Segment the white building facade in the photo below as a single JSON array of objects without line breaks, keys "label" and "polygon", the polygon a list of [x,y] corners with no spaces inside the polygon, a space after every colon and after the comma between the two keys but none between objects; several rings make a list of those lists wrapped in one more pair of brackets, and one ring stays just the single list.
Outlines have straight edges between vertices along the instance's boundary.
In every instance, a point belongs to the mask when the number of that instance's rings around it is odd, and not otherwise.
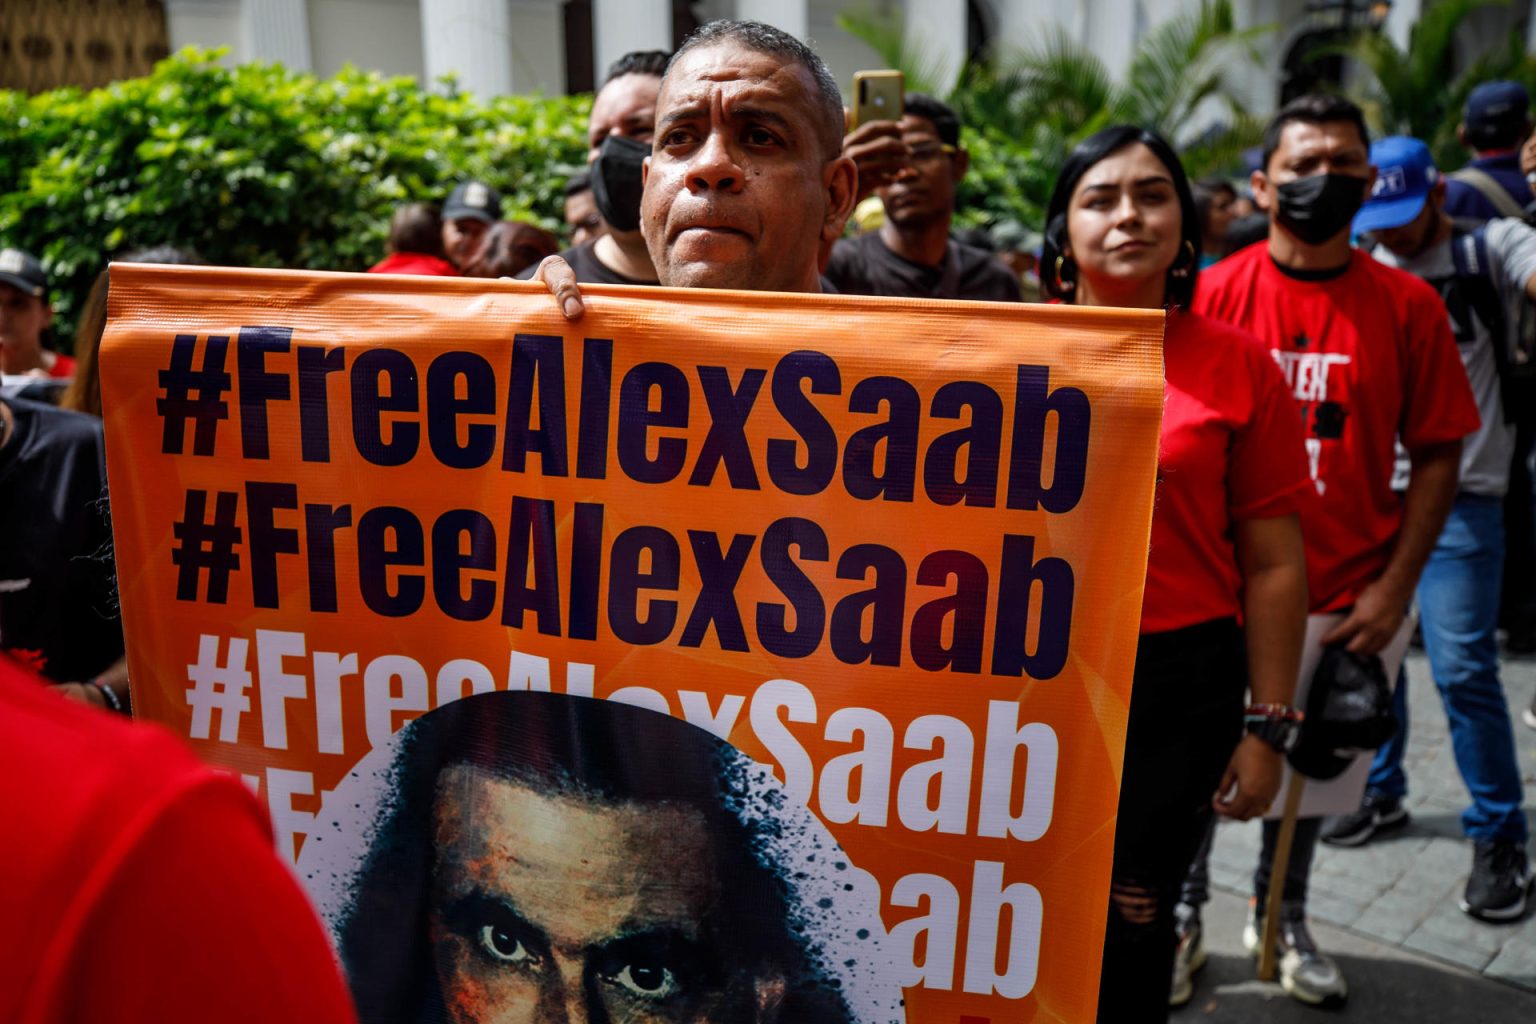
[{"label": "white building facade", "polygon": [[[952,81],[968,54],[1006,51],[1038,39],[1042,29],[1054,23],[1098,55],[1114,73],[1125,67],[1140,38],[1157,23],[1192,7],[1195,0],[703,0],[689,3],[682,0],[164,0],[171,48],[189,45],[230,47],[232,60],[278,60],[292,68],[330,75],[345,65],[432,80],[451,73],[465,90],[483,94],[582,91],[601,81],[602,70],[625,51],[671,48],[696,24],[722,17],[751,18],[772,24],[812,43],[847,91],[855,70],[882,66],[871,48],[836,26],[845,9],[901,15],[908,38],[945,80]],[[1233,71],[1247,107],[1258,115],[1272,110],[1284,94],[1305,84],[1293,75],[1300,54],[1328,32],[1374,23],[1403,43],[1427,0],[1233,0],[1239,26],[1273,26],[1257,64]],[[1456,44],[1460,67],[1514,31],[1530,34],[1536,0],[1517,3],[1475,12]]]}]

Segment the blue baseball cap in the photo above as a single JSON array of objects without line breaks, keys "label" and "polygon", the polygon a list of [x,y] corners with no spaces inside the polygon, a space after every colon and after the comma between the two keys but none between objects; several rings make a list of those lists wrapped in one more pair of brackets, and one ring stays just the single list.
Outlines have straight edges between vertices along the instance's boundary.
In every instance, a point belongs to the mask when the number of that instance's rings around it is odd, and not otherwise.
[{"label": "blue baseball cap", "polygon": [[1471,91],[1464,107],[1463,122],[1467,128],[1488,130],[1517,129],[1524,125],[1530,104],[1529,96],[1525,88],[1515,81],[1497,80],[1480,84]]},{"label": "blue baseball cap", "polygon": [[1414,220],[1423,209],[1431,188],[1440,177],[1427,145],[1418,139],[1404,136],[1391,136],[1377,140],[1372,146],[1370,152],[1371,163],[1377,168],[1377,178],[1371,194],[1353,221],[1353,233],[1360,234],[1376,230],[1400,227]]}]

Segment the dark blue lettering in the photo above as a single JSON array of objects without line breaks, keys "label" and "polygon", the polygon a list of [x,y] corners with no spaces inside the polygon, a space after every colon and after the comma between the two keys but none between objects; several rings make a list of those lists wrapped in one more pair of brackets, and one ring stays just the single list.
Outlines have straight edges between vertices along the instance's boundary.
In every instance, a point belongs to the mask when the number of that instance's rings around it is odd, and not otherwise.
[{"label": "dark blue lettering", "polygon": [[[625,474],[635,481],[645,483],[664,483],[676,478],[682,470],[686,457],[687,440],[680,437],[657,437],[655,458],[649,457],[650,431],[654,427],[670,428],[685,427],[689,420],[690,391],[687,379],[681,370],[667,363],[649,362],[636,365],[625,375],[620,387],[617,451],[620,466]],[[658,392],[659,400],[656,409],[651,409],[651,393],[653,388]]]},{"label": "dark blue lettering", "polygon": [[571,534],[571,557],[568,635],[571,639],[593,640],[597,635],[597,623],[601,601],[602,547],[605,508],[602,504],[577,502],[575,506]]},{"label": "dark blue lettering", "polygon": [[[973,381],[956,381],[944,385],[934,396],[930,412],[935,418],[958,419],[963,409],[970,409],[970,425],[938,436],[928,447],[924,465],[924,489],[931,500],[940,505],[953,505],[963,501],[968,506],[993,507],[996,502],[998,467],[1001,449],[1004,411],[1002,399],[989,386]],[[963,448],[966,453],[966,474],[963,482],[958,475],[959,454]]]},{"label": "dark blue lettering", "polygon": [[[1067,386],[1049,391],[1049,369],[1043,366],[1021,365],[1017,368],[1016,393],[1010,463],[1007,506],[1012,509],[1032,511],[1039,507],[1057,515],[1071,510],[1080,500],[1084,486],[1091,415],[1090,402],[1080,389]],[[1051,486],[1046,488],[1043,481],[1044,450],[1047,416],[1053,412],[1058,416]]]},{"label": "dark blue lettering", "polygon": [[276,527],[274,513],[277,509],[294,510],[298,508],[297,489],[295,484],[248,481],[246,485],[247,510],[253,605],[260,608],[279,608],[277,554],[296,554],[299,550],[299,534],[295,528]]},{"label": "dark blue lettering", "polygon": [[[502,463],[503,471],[525,472],[527,453],[536,451],[541,457],[541,473],[547,477],[567,475],[567,443],[563,341],[557,336],[517,334],[514,339],[506,418],[506,437]],[[539,426],[532,426],[533,400],[537,385]]]},{"label": "dark blue lettering", "polygon": [[[505,626],[522,629],[525,612],[534,611],[539,634],[560,636],[560,606],[554,501],[546,499],[535,499],[518,496],[512,502],[501,621]],[[532,563],[532,585],[528,583],[530,559]]]},{"label": "dark blue lettering", "polygon": [[310,607],[313,612],[337,612],[337,602],[335,543],[335,530],[352,525],[351,505],[331,506],[320,504],[305,504],[305,544],[307,556]]},{"label": "dark blue lettering", "polygon": [[[433,360],[427,371],[426,386],[428,417],[427,424],[429,444],[436,459],[451,469],[474,469],[486,465],[493,456],[496,443],[496,429],[492,423],[468,423],[463,426],[464,442],[459,442],[460,416],[493,416],[495,411],[495,376],[490,364],[483,356],[472,352],[456,351],[442,354]],[[458,381],[464,379],[464,397],[458,395]]]},{"label": "dark blue lettering", "polygon": [[[876,376],[860,381],[849,395],[849,412],[877,414],[884,403],[888,415],[885,421],[858,430],[849,437],[843,456],[843,481],[849,495],[861,500],[883,499],[893,501],[911,501],[914,493],[921,412],[921,401],[916,389],[903,379],[886,376]],[[876,459],[883,443],[883,471],[876,473]]]},{"label": "dark blue lettering", "polygon": [[[672,632],[678,616],[678,602],[671,600],[652,599],[648,602],[645,616],[641,618],[639,606],[642,590],[677,591],[680,575],[680,551],[676,539],[665,529],[647,526],[638,526],[625,530],[615,539],[610,558],[610,584],[608,602],[608,616],[613,635],[622,642],[638,646],[653,645],[664,641]],[[650,562],[648,570],[641,569],[644,561]]]},{"label": "dark blue lettering", "polygon": [[788,609],[784,604],[760,602],[756,610],[756,628],[761,646],[771,653],[782,657],[797,658],[808,656],[819,646],[825,625],[825,607],[819,591],[801,569],[790,552],[793,547],[801,558],[811,561],[828,561],[828,542],[825,534],[815,522],[803,518],[787,517],[775,521],[764,533],[759,551],[761,564],[770,580],[789,601],[794,610],[795,624],[792,629],[786,627]]},{"label": "dark blue lettering", "polygon": [[265,368],[265,358],[268,352],[283,353],[289,352],[292,328],[272,326],[242,326],[237,341],[237,359],[243,457],[250,459],[269,459],[268,419],[266,406],[269,401],[288,401],[291,396],[291,384],[287,374],[270,373]]},{"label": "dark blue lettering", "polygon": [[755,541],[752,535],[738,534],[733,537],[728,551],[722,554],[719,539],[714,532],[689,530],[688,534],[699,573],[701,588],[678,645],[691,648],[700,646],[712,621],[722,650],[746,652],[749,648],[735,596],[735,589]]},{"label": "dark blue lettering", "polygon": [[786,355],[776,364],[771,387],[773,401],[780,414],[805,442],[806,458],[804,466],[799,463],[799,444],[791,439],[770,439],[765,447],[768,475],[775,485],[787,493],[802,495],[816,494],[825,489],[833,478],[838,464],[838,440],[835,430],[802,390],[801,381],[810,381],[812,394],[841,394],[839,367],[831,358],[819,352],[800,350]]},{"label": "dark blue lettering", "polygon": [[[1069,648],[1075,581],[1071,565],[1061,558],[1049,557],[1034,561],[1034,536],[1004,535],[991,671],[996,676],[1017,676],[1025,674],[1038,681],[1053,678],[1064,668]],[[1028,653],[1031,593],[1037,582],[1041,589],[1040,615],[1034,652]]]},{"label": "dark blue lettering", "polygon": [[[420,427],[418,423],[400,420],[392,421],[390,439],[385,441],[382,414],[389,412],[414,413],[418,411],[417,377],[414,365],[406,355],[393,349],[378,348],[364,351],[354,360],[351,372],[352,414],[354,442],[360,454],[369,462],[383,466],[402,466],[414,457],[420,442]],[[388,394],[381,392],[380,384],[387,377]]]},{"label": "dark blue lettering", "polygon": [[[829,638],[833,653],[843,663],[855,665],[867,662],[875,665],[896,666],[900,664],[904,638],[907,568],[901,554],[877,543],[851,546],[839,559],[836,574],[839,579],[865,581],[870,571],[874,572],[873,587],[845,596],[834,606],[830,621]],[[869,614],[868,640],[865,639],[865,612]]]},{"label": "dark blue lettering", "polygon": [[750,368],[743,371],[739,386],[733,391],[726,367],[700,366],[697,370],[703,393],[711,415],[711,427],[701,446],[689,483],[705,487],[712,482],[717,463],[724,463],[731,488],[759,490],[759,483],[746,437],[746,423],[766,375],[764,370]]},{"label": "dark blue lettering", "polygon": [[423,530],[415,516],[407,508],[380,506],[363,514],[357,525],[358,561],[360,590],[369,609],[381,616],[398,617],[414,614],[422,605],[426,588],[425,575],[400,572],[396,579],[396,590],[392,592],[389,585],[390,568],[397,566],[420,567],[424,565],[425,551]]},{"label": "dark blue lettering", "polygon": [[330,436],[328,375],[342,371],[345,366],[345,349],[340,347],[328,349],[313,345],[304,345],[297,348],[297,366],[302,460],[308,462],[330,462]]},{"label": "dark blue lettering", "polygon": [[612,373],[612,340],[588,338],[584,340],[583,359],[577,441],[576,474],[585,479],[604,479],[606,475],[611,409]]},{"label": "dark blue lettering", "polygon": [[[914,662],[926,671],[949,671],[972,673],[981,672],[989,583],[987,568],[981,560],[970,553],[953,550],[943,550],[928,554],[919,565],[916,580],[920,586],[946,586],[952,576],[955,581],[954,593],[922,604],[914,613],[911,632],[911,650]],[[947,646],[944,641],[945,619],[950,619],[951,638]]]},{"label": "dark blue lettering", "polygon": [[[494,527],[489,518],[475,510],[453,509],[441,514],[432,527],[432,576],[434,597],[439,608],[450,617],[465,621],[479,621],[488,617],[494,609],[496,598],[496,584],[492,579],[469,578],[467,596],[464,587],[464,570],[495,571],[497,543]],[[468,551],[464,550],[464,540],[468,537]]]}]

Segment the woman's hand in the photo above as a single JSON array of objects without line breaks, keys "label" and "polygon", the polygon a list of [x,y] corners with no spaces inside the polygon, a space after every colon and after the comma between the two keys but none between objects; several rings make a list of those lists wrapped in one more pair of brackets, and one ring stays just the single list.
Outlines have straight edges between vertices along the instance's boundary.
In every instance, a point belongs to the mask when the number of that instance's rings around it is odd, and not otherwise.
[{"label": "woman's hand", "polygon": [[1278,793],[1282,778],[1282,755],[1265,741],[1251,734],[1246,734],[1236,747],[1212,801],[1213,808],[1224,816],[1243,821],[1267,813]]},{"label": "woman's hand", "polygon": [[574,272],[559,255],[551,255],[542,260],[531,280],[545,284],[556,300],[563,315],[569,320],[578,320],[584,313],[584,305]]}]

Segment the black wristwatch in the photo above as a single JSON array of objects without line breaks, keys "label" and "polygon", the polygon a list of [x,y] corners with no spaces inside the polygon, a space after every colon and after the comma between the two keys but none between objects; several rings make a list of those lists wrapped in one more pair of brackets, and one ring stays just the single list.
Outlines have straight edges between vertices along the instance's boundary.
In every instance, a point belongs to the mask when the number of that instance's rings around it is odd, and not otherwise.
[{"label": "black wristwatch", "polygon": [[1271,704],[1249,705],[1245,711],[1244,722],[1246,732],[1259,738],[1281,754],[1285,754],[1294,748],[1299,738],[1303,712],[1287,705]]}]

